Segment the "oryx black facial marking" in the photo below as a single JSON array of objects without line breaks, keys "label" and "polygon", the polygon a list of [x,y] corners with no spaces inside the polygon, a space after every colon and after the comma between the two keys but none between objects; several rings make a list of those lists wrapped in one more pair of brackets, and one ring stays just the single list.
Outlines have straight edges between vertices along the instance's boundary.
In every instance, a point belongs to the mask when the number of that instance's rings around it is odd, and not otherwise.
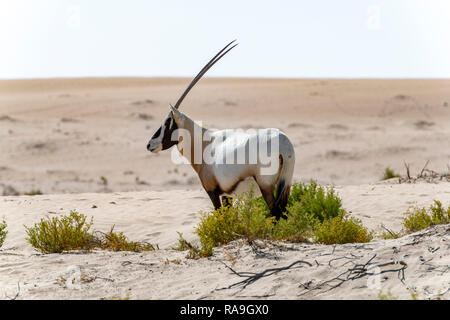
[{"label": "oryx black facial marking", "polygon": [[168,149],[174,145],[178,144],[178,139],[174,136],[171,135],[178,129],[176,122],[173,118],[174,117],[168,117],[168,118],[164,124],[164,133],[162,141],[162,150],[164,150]]},{"label": "oryx black facial marking", "polygon": [[147,149],[152,152],[158,149],[162,150],[166,150],[170,148],[174,145],[178,144],[178,140],[175,134],[173,137],[173,133],[179,128],[176,122],[173,117],[171,112],[166,119],[161,127],[155,132],[147,146]]}]

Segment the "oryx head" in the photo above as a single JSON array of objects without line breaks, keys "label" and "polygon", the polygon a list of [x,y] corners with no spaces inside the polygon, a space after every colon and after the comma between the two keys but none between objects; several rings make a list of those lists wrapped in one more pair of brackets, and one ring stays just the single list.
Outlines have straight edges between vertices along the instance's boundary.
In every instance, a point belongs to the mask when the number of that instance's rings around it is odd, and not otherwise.
[{"label": "oryx head", "polygon": [[174,115],[172,110],[165,119],[163,123],[155,133],[150,140],[147,146],[148,150],[154,153],[158,153],[159,151],[168,149],[174,145],[178,143],[178,139],[176,137],[176,131],[178,128],[177,122],[174,119]]},{"label": "oryx head", "polygon": [[174,145],[178,144],[178,140],[177,129],[180,127],[183,115],[178,109],[183,100],[189,92],[208,70],[227,53],[238,44],[231,45],[237,40],[231,42],[215,55],[203,68],[192,81],[190,84],[178,100],[175,106],[170,106],[171,110],[161,126],[152,137],[147,145],[148,150],[154,153],[168,149]]}]

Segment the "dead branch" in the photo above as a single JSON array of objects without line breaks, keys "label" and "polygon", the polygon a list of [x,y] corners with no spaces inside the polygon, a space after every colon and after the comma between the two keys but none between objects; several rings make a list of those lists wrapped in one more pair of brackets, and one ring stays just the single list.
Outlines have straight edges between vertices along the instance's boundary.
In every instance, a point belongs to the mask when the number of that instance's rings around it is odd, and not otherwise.
[{"label": "dead branch", "polygon": [[10,298],[7,294],[5,294],[6,298],[10,300],[16,300],[17,298],[20,294],[20,282],[17,283],[18,290],[14,297]]},{"label": "dead branch", "polygon": [[430,161],[431,160],[427,160],[419,175],[418,174],[418,178],[422,177],[423,173],[427,166]]},{"label": "dead branch", "polygon": [[382,224],[381,227],[387,231],[394,239],[396,239],[399,237],[396,235],[392,232],[386,227]]},{"label": "dead branch", "polygon": [[244,280],[237,282],[225,288],[218,289],[216,290],[230,289],[234,287],[242,286],[242,289],[244,289],[258,280],[264,277],[267,277],[280,272],[290,269],[299,264],[305,264],[311,267],[314,265],[306,261],[302,260],[298,260],[286,266],[277,268],[270,268],[258,273],[250,272],[237,272],[232,268],[225,263],[221,261],[220,262],[226,266],[232,273],[240,277],[246,278]]},{"label": "dead branch", "polygon": [[[336,276],[328,280],[324,281],[320,283],[316,286],[307,290],[299,295],[303,295],[311,291],[320,289],[326,285],[330,287],[323,292],[327,292],[339,287],[346,282],[356,280],[364,277],[369,276],[391,272],[398,272],[398,277],[403,284],[405,279],[404,271],[407,267],[406,263],[402,261],[394,262],[396,261],[391,261],[386,263],[374,264],[371,263],[376,256],[375,253],[366,263],[362,264],[357,264]],[[380,268],[385,267],[390,265],[400,265],[400,268],[386,269],[381,271],[377,273],[369,270],[377,267]],[[331,283],[338,281],[336,284],[331,284]]]},{"label": "dead branch", "polygon": [[405,169],[406,167],[406,172],[408,180],[412,179],[411,178],[410,173],[410,168],[409,164],[407,164],[404,160]]}]

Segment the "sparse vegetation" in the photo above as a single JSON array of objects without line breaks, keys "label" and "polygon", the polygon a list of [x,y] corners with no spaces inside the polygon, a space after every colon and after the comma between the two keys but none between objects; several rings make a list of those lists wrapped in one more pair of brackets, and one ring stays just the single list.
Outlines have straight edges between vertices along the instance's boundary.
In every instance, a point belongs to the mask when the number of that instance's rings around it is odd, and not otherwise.
[{"label": "sparse vegetation", "polygon": [[6,238],[6,236],[8,232],[6,229],[7,227],[7,225],[5,221],[4,221],[0,223],[0,246],[1,248]]},{"label": "sparse vegetation", "polygon": [[196,228],[195,233],[199,236],[204,252],[212,253],[212,248],[230,242],[239,238],[245,238],[251,240],[258,238],[266,238],[270,237],[274,222],[273,218],[267,216],[268,210],[261,205],[261,200],[255,199],[253,189],[237,198],[236,205],[222,207],[212,212],[201,212],[201,217],[200,222]]},{"label": "sparse vegetation", "polygon": [[108,184],[108,179],[106,177],[102,176],[100,178],[100,183],[105,186],[109,185]]},{"label": "sparse vegetation", "polygon": [[198,258],[210,256],[212,253],[212,248],[208,249],[203,249],[196,246],[184,239],[182,233],[178,232],[179,237],[177,246],[172,249],[180,251],[184,251],[188,250],[189,252],[187,256],[187,258],[192,259],[198,259]]},{"label": "sparse vegetation", "polygon": [[86,222],[87,217],[72,210],[68,216],[56,217],[51,218],[47,217],[42,219],[32,227],[25,227],[27,232],[28,237],[27,240],[33,247],[39,250],[43,253],[58,253],[71,250],[88,250],[94,248],[95,239],[89,231],[93,223],[93,218],[90,222]]},{"label": "sparse vegetation", "polygon": [[147,185],[149,184],[145,181],[144,180],[140,180],[140,179],[137,175],[135,179],[136,184],[141,185]]},{"label": "sparse vegetation", "polygon": [[43,193],[38,189],[32,189],[31,191],[23,193],[25,194],[23,195],[29,196],[42,195]]},{"label": "sparse vegetation", "polygon": [[124,297],[115,296],[108,298],[104,298],[101,300],[114,300],[112,301],[118,300],[116,301],[123,300],[130,300],[130,297],[128,292],[127,295]]},{"label": "sparse vegetation", "polygon": [[[201,212],[201,219],[195,231],[199,237],[202,248],[198,249],[205,255],[211,255],[214,247],[219,246],[240,238],[250,241],[257,239],[264,239],[300,242],[311,242],[330,244],[338,243],[365,242],[371,241],[373,234],[366,229],[359,220],[348,215],[342,207],[342,202],[331,187],[327,190],[313,181],[309,184],[299,183],[293,184],[285,215],[287,217],[277,222],[270,216],[270,212],[263,198],[255,198],[253,190],[238,197],[234,204],[211,212]],[[179,240],[180,249],[184,244]]]},{"label": "sparse vegetation", "polygon": [[177,231],[178,237],[179,235],[178,242],[177,246],[176,246],[171,249],[175,250],[180,251],[185,251],[189,249],[191,245],[190,244],[187,240],[185,240],[182,233]]},{"label": "sparse vegetation", "polygon": [[395,232],[384,228],[385,231],[377,236],[383,239],[395,239],[405,235],[411,233],[425,229],[433,225],[442,224],[450,224],[450,205],[446,210],[440,201],[434,199],[434,202],[428,209],[424,207],[412,207],[407,210],[404,214],[402,221],[403,229],[399,232]]},{"label": "sparse vegetation", "polygon": [[446,209],[443,207],[441,201],[435,200],[433,205],[430,206],[428,210],[425,208],[411,208],[406,212],[402,223],[404,228],[407,233],[418,231],[429,227],[434,224],[446,224],[450,223],[450,206]]},{"label": "sparse vegetation", "polygon": [[385,229],[380,235],[379,233],[379,238],[386,240],[392,239],[396,239],[402,236],[403,235],[399,232],[396,232],[391,230]]},{"label": "sparse vegetation", "polygon": [[105,250],[120,251],[130,251],[134,252],[151,251],[155,250],[155,248],[152,244],[148,243],[142,242],[129,241],[122,231],[118,233],[113,232],[114,227],[107,233],[98,232],[95,234],[100,234],[95,238],[96,242],[96,246],[100,248]]},{"label": "sparse vegetation", "polygon": [[378,299],[381,300],[398,300],[398,298],[397,296],[393,296],[390,289],[388,289],[387,293],[384,293],[380,290],[378,294]]},{"label": "sparse vegetation", "polygon": [[25,227],[28,236],[27,241],[35,248],[44,253],[60,253],[65,251],[78,250],[91,250],[96,248],[105,250],[122,251],[147,251],[156,249],[151,244],[138,242],[130,242],[122,232],[118,233],[114,233],[112,228],[110,232],[106,233],[90,231],[94,220],[87,221],[87,216],[72,210],[68,216],[54,217],[51,218],[47,217],[42,219],[32,227]]},{"label": "sparse vegetation", "polygon": [[339,216],[324,220],[323,223],[319,224],[314,231],[314,238],[316,243],[331,244],[357,243],[370,242],[373,238],[373,233],[368,231],[362,224],[360,220],[350,216],[346,213],[339,215]]},{"label": "sparse vegetation", "polygon": [[400,176],[399,174],[394,171],[394,170],[389,167],[386,167],[384,173],[382,180],[386,180],[394,178],[399,178]]}]

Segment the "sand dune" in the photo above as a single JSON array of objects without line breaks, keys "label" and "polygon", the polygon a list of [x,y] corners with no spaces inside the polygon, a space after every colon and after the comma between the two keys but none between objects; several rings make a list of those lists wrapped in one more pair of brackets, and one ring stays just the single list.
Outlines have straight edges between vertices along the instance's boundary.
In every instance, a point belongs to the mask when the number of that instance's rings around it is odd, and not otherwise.
[{"label": "sand dune", "polygon": [[[378,182],[386,165],[399,172],[404,172],[403,161],[409,162],[414,172],[420,170],[426,161],[430,159],[430,167],[437,171],[447,171],[450,157],[450,109],[449,104],[450,80],[341,80],[204,79],[186,99],[182,109],[194,119],[211,128],[253,128],[276,127],[286,132],[295,145],[297,158],[294,176],[296,180],[307,181],[313,177],[322,183],[339,185]],[[0,172],[2,179],[22,194],[36,188],[45,193],[67,193],[117,191],[134,191],[199,188],[198,180],[189,166],[171,164],[169,152],[153,155],[146,150],[146,144],[167,114],[169,103],[174,101],[190,79],[146,79],[118,78],[105,79],[0,80],[0,166],[9,168]],[[107,187],[102,184],[101,176],[107,179]]]},{"label": "sand dune", "polygon": [[[168,111],[168,106],[183,90],[189,79],[149,79],[118,78],[114,79],[65,79],[0,81],[0,219],[7,220],[9,233],[0,253],[0,298],[35,299],[96,299],[118,297],[145,299],[212,299],[235,298],[307,299],[346,298],[377,299],[380,291],[402,298],[410,298],[409,288],[415,289],[422,298],[433,298],[440,292],[449,298],[449,226],[440,226],[400,239],[359,244],[332,246],[259,242],[251,246],[239,241],[217,249],[213,257],[199,260],[185,259],[185,253],[172,250],[180,231],[188,241],[198,241],[193,232],[201,210],[211,210],[211,203],[190,166],[172,164],[169,152],[153,155],[146,150],[146,144]],[[286,132],[295,145],[296,161],[294,180],[299,181],[317,180],[322,184],[335,185],[345,208],[370,228],[376,229],[382,224],[393,230],[400,230],[402,214],[410,205],[427,206],[437,199],[450,206],[450,186],[448,179],[399,183],[397,179],[379,182],[387,165],[405,175],[404,161],[408,163],[412,174],[417,175],[429,159],[427,168],[447,173],[450,162],[450,80],[204,79],[185,101],[183,111],[210,128],[252,128],[277,127]],[[95,218],[94,229],[106,231],[113,225],[133,240],[148,241],[159,246],[160,250],[145,253],[101,252],[40,255],[26,242],[24,225],[30,226],[44,216],[67,214],[71,209]],[[339,275],[353,277],[351,266],[365,265],[384,270],[381,277],[366,275],[333,288],[340,280],[327,281]],[[237,276],[230,268],[237,272],[261,272],[273,268],[278,268],[244,287],[246,278]],[[76,275],[73,286],[65,281]],[[42,194],[23,197],[24,193]],[[297,261],[291,268],[282,269]]]},{"label": "sand dune", "polygon": [[[10,233],[0,253],[0,295],[14,296],[19,282],[21,299],[97,299],[113,297],[139,299],[215,299],[232,298],[319,299],[377,299],[380,292],[407,299],[411,297],[408,288],[416,290],[422,298],[432,298],[443,292],[445,298],[450,293],[444,292],[450,285],[450,278],[448,274],[450,232],[447,226],[441,226],[396,240],[380,240],[365,244],[353,244],[332,246],[300,244],[256,242],[253,246],[237,241],[216,250],[214,257],[198,260],[186,259],[187,253],[173,250],[178,237],[176,231],[182,232],[185,238],[194,243],[198,241],[193,233],[198,217],[198,208],[210,209],[209,200],[202,190],[186,191],[178,190],[171,192],[134,192],[99,194],[44,195],[31,197],[3,197],[0,202],[0,211],[9,224]],[[160,250],[142,253],[94,251],[90,253],[38,254],[26,241],[24,225],[30,226],[42,217],[66,213],[73,208],[94,218],[94,229],[106,231],[114,224],[117,231],[123,231],[133,240],[144,240],[159,246]],[[337,187],[337,191],[343,200],[344,206],[371,228],[375,229],[382,224],[393,230],[400,230],[401,214],[411,205],[429,206],[435,198],[450,206],[450,183],[420,183],[407,185],[385,184]],[[355,264],[363,264],[376,255],[370,266],[385,271],[380,277],[367,276],[347,282],[335,289],[330,289],[340,281],[335,280],[326,285],[322,283],[346,271]],[[268,269],[285,267],[298,260],[305,260],[291,269],[266,276],[245,287],[234,284],[246,279],[233,274],[229,267],[238,272],[262,272]],[[395,270],[405,267],[398,262],[406,263],[403,282]],[[72,286],[66,282],[73,277],[77,278]]]}]

